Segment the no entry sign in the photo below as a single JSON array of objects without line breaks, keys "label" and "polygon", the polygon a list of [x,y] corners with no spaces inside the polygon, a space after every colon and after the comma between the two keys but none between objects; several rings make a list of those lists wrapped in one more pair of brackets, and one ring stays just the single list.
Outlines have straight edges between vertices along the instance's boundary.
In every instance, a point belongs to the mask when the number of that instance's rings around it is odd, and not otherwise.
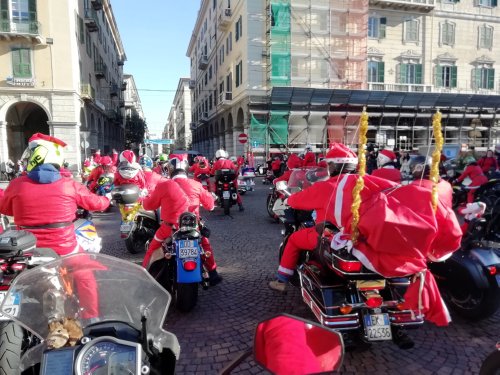
[{"label": "no entry sign", "polygon": [[243,133],[242,133],[240,134],[239,134],[238,138],[239,142],[243,144],[247,142],[248,138],[247,134]]}]

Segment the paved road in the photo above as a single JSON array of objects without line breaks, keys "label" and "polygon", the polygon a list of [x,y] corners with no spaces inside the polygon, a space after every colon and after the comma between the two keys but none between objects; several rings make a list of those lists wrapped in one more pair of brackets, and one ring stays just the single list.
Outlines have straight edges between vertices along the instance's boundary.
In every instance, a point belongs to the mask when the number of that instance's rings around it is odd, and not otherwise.
[{"label": "paved road", "polygon": [[[224,279],[223,283],[206,291],[200,290],[199,303],[193,311],[187,314],[179,314],[171,308],[167,320],[167,328],[176,334],[181,344],[181,355],[177,369],[179,374],[215,374],[240,352],[252,346],[254,328],[258,322],[281,312],[285,312],[311,319],[311,315],[301,299],[297,290],[292,289],[285,295],[280,295],[268,289],[267,282],[272,279],[277,267],[277,251],[281,238],[279,225],[271,223],[265,210],[266,186],[258,185],[256,191],[244,196],[246,211],[232,210],[233,218],[222,216],[220,209],[205,215],[212,230],[211,238],[220,272]],[[481,360],[491,351],[495,342],[500,339],[500,312],[493,317],[478,323],[468,323],[456,317],[449,327],[443,328],[427,325],[420,330],[410,332],[416,343],[414,350],[402,351],[390,342],[373,344],[367,351],[346,353],[342,374],[477,374]],[[99,233],[104,237],[104,253],[139,262],[142,256],[128,254],[118,232],[119,211],[115,208],[109,213],[95,215]],[[245,361],[234,374],[265,373],[251,361]]]}]

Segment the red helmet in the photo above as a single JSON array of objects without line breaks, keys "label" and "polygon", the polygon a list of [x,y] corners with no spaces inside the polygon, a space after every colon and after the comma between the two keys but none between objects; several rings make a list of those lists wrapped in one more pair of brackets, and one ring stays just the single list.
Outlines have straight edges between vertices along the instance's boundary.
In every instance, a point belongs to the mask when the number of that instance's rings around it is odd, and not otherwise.
[{"label": "red helmet", "polygon": [[394,162],[396,158],[396,154],[393,151],[385,149],[384,150],[380,150],[377,157],[377,161],[378,167],[381,167],[389,163]]},{"label": "red helmet", "polygon": [[112,166],[113,163],[111,158],[108,156],[104,156],[100,158],[99,164],[102,166]]},{"label": "red helmet", "polygon": [[119,159],[120,162],[127,162],[131,164],[137,162],[136,157],[133,151],[129,150],[125,150],[120,154]]},{"label": "red helmet", "polygon": [[350,172],[355,171],[358,163],[357,155],[353,151],[343,144],[334,142],[327,154],[325,160],[328,163],[331,176],[337,173]]}]

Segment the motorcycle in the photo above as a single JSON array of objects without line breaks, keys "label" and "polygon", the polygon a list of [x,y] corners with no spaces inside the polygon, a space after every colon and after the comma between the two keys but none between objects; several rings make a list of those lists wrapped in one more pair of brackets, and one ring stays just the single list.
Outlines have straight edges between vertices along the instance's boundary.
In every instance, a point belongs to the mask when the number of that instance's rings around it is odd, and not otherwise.
[{"label": "motorcycle", "polygon": [[342,335],[337,332],[328,329],[316,323],[286,314],[282,314],[278,316],[261,322],[257,325],[254,340],[253,350],[245,350],[220,372],[221,375],[228,375],[235,369],[247,358],[254,354],[254,359],[258,365],[275,374],[289,374],[304,375],[314,373],[329,373],[341,369],[344,353]]},{"label": "motorcycle", "polygon": [[494,314],[500,308],[500,202],[481,218],[471,220],[462,239],[461,248],[452,254],[450,258],[443,262],[429,264],[429,268],[435,277],[444,299],[451,308],[463,317],[472,320],[484,319]]},{"label": "motorcycle", "polygon": [[31,232],[8,229],[0,235],[0,301],[3,307],[1,311],[5,313],[0,315],[0,336],[2,344],[0,347],[0,373],[7,374],[17,374],[18,372],[21,355],[28,348],[38,342],[36,337],[17,322],[12,320],[11,316],[19,313],[21,305],[20,295],[8,293],[9,289],[17,278],[23,273],[39,265],[45,264],[59,257],[52,249],[36,249],[36,237]]},{"label": "motorcycle", "polygon": [[272,184],[274,179],[276,178],[272,170],[268,169],[267,168],[265,175],[265,176],[262,181],[264,185],[268,184]]},{"label": "motorcycle", "polygon": [[209,182],[210,175],[208,174],[203,173],[201,174],[197,174],[199,175],[195,176],[200,182],[205,190],[210,190],[209,187],[210,180]]},{"label": "motorcycle", "polygon": [[496,345],[495,350],[488,355],[483,362],[479,371],[479,375],[496,375],[500,373],[500,341]]},{"label": "motorcycle", "polygon": [[183,312],[189,312],[195,307],[198,297],[198,286],[201,282],[204,289],[208,288],[209,283],[208,280],[209,276],[203,266],[201,256],[205,255],[201,246],[201,235],[199,229],[199,224],[196,215],[189,212],[184,212],[179,218],[178,229],[174,231],[171,238],[164,243],[162,247],[152,254],[148,270],[153,277],[172,295],[176,308]]},{"label": "motorcycle", "polygon": [[[177,338],[172,334],[162,329],[171,297],[142,267],[117,258],[100,254],[80,253],[63,257],[44,265],[22,273],[10,286],[8,297],[19,301],[19,309],[7,313],[8,301],[4,300],[0,308],[4,314],[31,333],[38,340],[23,353],[19,365],[21,375],[103,374],[173,374],[180,350]],[[92,273],[99,287],[99,314],[91,319],[82,318],[83,308],[80,302],[86,298],[86,288],[78,288],[75,282],[81,275],[82,268]]]},{"label": "motorcycle", "polygon": [[254,189],[255,183],[254,179],[255,177],[255,169],[251,167],[245,166],[246,167],[242,168],[241,173],[238,177],[238,190],[240,194],[244,194],[248,191],[253,191]]},{"label": "motorcycle", "polygon": [[139,200],[140,196],[140,191],[139,187],[133,184],[126,184],[116,187],[111,194],[113,199],[118,205],[121,214],[120,237],[124,239],[127,250],[132,254],[136,254],[146,250],[149,243],[153,238],[156,231],[159,227],[160,219],[157,211],[148,211],[144,210]]},{"label": "motorcycle", "polygon": [[222,207],[225,215],[229,215],[231,206],[237,203],[237,193],[234,181],[235,181],[236,177],[236,172],[231,169],[222,169],[215,172],[215,177],[216,193],[220,207]]},{"label": "motorcycle", "polygon": [[[338,229],[330,223],[315,224],[314,212],[310,211],[296,210],[286,206],[282,203],[275,212],[285,227],[283,232],[284,238],[279,250],[280,261],[290,235],[300,229],[316,226],[318,233],[321,237],[318,247],[315,251],[302,251],[296,271],[290,282],[300,288],[303,300],[323,326],[341,331],[346,345],[353,346],[360,342],[364,343],[391,340],[402,349],[410,349],[414,344],[404,331],[405,328],[414,329],[423,325],[423,318],[417,312],[405,309],[403,305],[403,297],[410,282],[409,277],[393,278],[386,278],[368,269],[344,247],[337,249],[331,248],[331,240]],[[311,168],[306,171],[302,168],[294,170],[288,184],[282,180],[278,182],[276,188],[288,196],[294,191],[300,190],[329,175],[325,168]]]},{"label": "motorcycle", "polygon": [[266,201],[266,209],[268,214],[271,218],[277,222],[279,221],[279,220],[273,209],[273,208],[275,204],[278,199],[284,198],[276,189],[274,185],[273,186],[269,188],[269,192]]}]

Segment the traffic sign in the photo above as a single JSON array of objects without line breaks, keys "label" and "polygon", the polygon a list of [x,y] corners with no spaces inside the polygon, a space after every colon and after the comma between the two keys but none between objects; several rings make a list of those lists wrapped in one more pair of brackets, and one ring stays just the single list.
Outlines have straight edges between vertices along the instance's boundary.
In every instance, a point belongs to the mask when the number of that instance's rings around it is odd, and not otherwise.
[{"label": "traffic sign", "polygon": [[240,133],[242,134],[239,134],[238,138],[239,142],[243,144],[246,143],[248,139],[248,135],[244,133]]}]

